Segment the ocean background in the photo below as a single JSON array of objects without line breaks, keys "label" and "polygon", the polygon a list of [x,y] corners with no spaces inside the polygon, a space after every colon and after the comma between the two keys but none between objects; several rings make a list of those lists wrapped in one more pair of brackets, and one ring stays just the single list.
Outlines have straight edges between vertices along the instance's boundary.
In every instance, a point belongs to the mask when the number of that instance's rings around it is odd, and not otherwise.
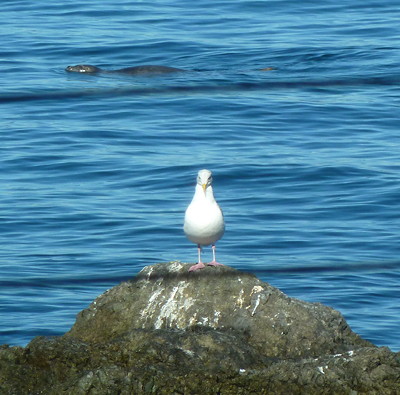
[{"label": "ocean background", "polygon": [[[198,0],[196,4],[172,1],[53,1],[49,3],[4,0],[0,17],[1,30],[0,129],[0,344],[25,345],[37,335],[61,335],[73,325],[76,314],[104,291],[137,274],[146,265],[171,261],[196,262],[197,248],[185,238],[182,228],[184,212],[192,197],[197,171],[206,167],[214,172],[214,193],[224,212],[227,232],[217,244],[217,259],[222,263],[254,274],[293,297],[329,305],[342,313],[354,331],[377,345],[400,351],[400,10],[398,1],[220,1]],[[184,68],[185,73],[145,77],[110,74],[89,75],[64,72],[67,65],[92,64],[109,70],[149,63]],[[206,260],[212,256],[209,247],[203,252]]]}]

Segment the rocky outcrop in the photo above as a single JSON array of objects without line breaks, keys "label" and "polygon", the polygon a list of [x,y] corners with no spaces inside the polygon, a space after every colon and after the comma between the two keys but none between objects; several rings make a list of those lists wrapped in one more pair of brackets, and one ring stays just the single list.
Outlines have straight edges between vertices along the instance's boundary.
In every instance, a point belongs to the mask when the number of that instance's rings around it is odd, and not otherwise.
[{"label": "rocky outcrop", "polygon": [[287,296],[277,289],[249,274],[227,267],[208,267],[200,271],[188,273],[189,264],[173,262],[145,267],[132,281],[124,282],[104,293],[78,315],[75,325],[63,337],[36,338],[25,348],[3,346],[0,350],[0,394],[42,393],[47,394],[137,394],[144,393],[167,394],[368,394],[400,394],[400,356],[386,348],[379,348],[361,338],[351,330],[339,312],[320,304],[304,302]]}]

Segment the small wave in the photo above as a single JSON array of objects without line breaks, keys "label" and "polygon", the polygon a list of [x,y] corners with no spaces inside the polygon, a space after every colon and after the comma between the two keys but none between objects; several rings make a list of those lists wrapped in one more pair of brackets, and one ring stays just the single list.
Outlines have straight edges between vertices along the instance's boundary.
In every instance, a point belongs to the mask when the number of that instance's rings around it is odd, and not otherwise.
[{"label": "small wave", "polygon": [[202,94],[222,93],[227,94],[237,92],[245,92],[284,89],[335,88],[335,87],[364,86],[374,85],[383,86],[394,86],[399,85],[400,79],[395,77],[369,77],[367,78],[355,78],[331,80],[314,80],[251,82],[242,82],[230,84],[214,85],[184,86],[170,86],[154,87],[106,89],[73,91],[61,91],[33,93],[24,93],[5,95],[0,96],[0,103],[22,102],[43,100],[76,99],[91,97],[143,96],[193,94],[191,95]]}]

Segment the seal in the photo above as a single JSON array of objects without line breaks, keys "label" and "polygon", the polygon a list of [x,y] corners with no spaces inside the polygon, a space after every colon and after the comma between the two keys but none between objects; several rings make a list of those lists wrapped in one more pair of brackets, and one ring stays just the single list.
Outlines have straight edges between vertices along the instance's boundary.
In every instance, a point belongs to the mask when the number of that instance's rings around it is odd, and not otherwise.
[{"label": "seal", "polygon": [[131,67],[124,68],[116,70],[105,70],[93,65],[76,65],[74,66],[67,66],[65,70],[68,72],[86,73],[90,74],[103,73],[119,73],[131,75],[151,75],[173,73],[180,72],[184,72],[185,70],[177,68],[165,66],[151,65],[143,65]]}]

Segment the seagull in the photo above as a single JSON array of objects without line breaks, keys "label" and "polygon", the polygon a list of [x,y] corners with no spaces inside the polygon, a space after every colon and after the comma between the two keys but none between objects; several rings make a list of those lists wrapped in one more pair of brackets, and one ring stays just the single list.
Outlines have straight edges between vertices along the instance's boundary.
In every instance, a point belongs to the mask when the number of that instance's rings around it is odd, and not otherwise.
[{"label": "seagull", "polygon": [[213,260],[206,264],[212,266],[224,266],[216,261],[215,244],[223,235],[225,228],[223,214],[213,195],[212,182],[212,174],[210,170],[203,169],[198,172],[197,181],[193,198],[185,213],[184,230],[187,238],[198,246],[198,263],[190,267],[188,271],[195,271],[199,269],[203,269],[205,265],[201,260],[201,246],[212,245]]}]

